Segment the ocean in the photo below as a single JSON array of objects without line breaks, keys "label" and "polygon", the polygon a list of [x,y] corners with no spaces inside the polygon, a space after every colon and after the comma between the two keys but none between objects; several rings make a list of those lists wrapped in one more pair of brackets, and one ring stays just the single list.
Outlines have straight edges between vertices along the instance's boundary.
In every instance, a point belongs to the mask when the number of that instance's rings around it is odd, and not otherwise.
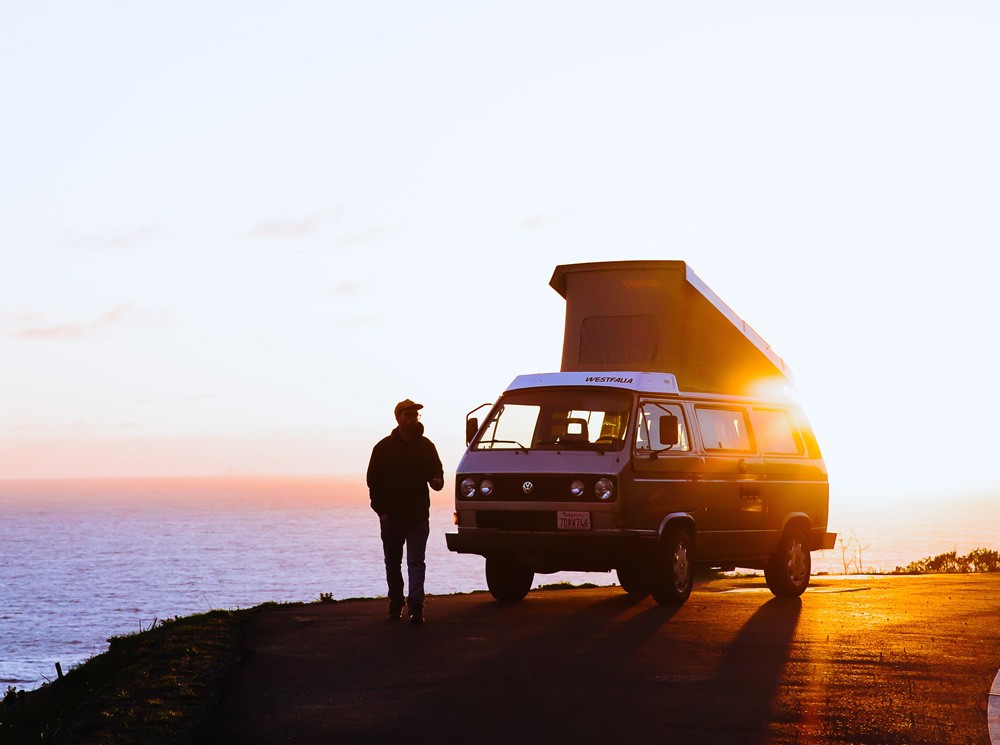
[{"label": "ocean", "polygon": [[[216,609],[248,608],[264,602],[316,601],[325,592],[337,599],[383,596],[385,588],[377,519],[370,509],[362,478],[334,477],[221,477],[195,478],[0,481],[0,695],[8,687],[31,689],[55,677],[56,661],[66,670],[107,649],[107,637],[144,630],[160,620]],[[978,547],[1000,549],[994,502],[949,500],[946,507],[925,501],[918,508],[902,502],[879,506],[874,500],[857,500],[846,507],[831,499],[830,530],[839,532],[838,548],[813,555],[813,572],[890,570],[921,558],[953,550],[963,553]],[[449,553],[443,534],[452,530],[453,501],[448,490],[433,495],[426,589],[430,595],[486,589],[482,558]],[[563,573],[536,576],[536,584],[564,581],[614,585],[614,573]]]}]

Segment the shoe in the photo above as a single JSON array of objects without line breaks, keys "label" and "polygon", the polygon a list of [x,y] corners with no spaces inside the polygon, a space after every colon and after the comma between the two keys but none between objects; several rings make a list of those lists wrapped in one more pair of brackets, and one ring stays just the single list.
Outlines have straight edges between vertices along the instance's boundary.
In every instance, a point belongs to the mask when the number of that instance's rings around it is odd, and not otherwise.
[{"label": "shoe", "polygon": [[387,620],[391,622],[399,620],[402,616],[403,610],[405,606],[404,604],[396,603],[390,603],[387,616]]},{"label": "shoe", "polygon": [[411,609],[409,616],[410,623],[414,625],[419,625],[424,623],[424,619],[423,612],[421,607],[415,607]]}]

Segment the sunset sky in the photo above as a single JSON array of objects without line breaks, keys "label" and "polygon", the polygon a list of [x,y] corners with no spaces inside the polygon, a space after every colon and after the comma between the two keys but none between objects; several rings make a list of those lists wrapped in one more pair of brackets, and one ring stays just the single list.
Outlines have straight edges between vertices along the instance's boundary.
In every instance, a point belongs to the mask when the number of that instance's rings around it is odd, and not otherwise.
[{"label": "sunset sky", "polygon": [[372,443],[392,429],[392,405],[407,396],[425,404],[424,422],[451,474],[462,454],[465,412],[495,397],[518,374],[559,368],[565,302],[547,283],[556,264],[629,259],[682,259],[789,363],[827,460],[834,495],[843,499],[921,499],[939,493],[995,493],[1000,486],[997,305],[1000,251],[1000,6],[992,2],[335,3],[17,3],[0,12],[0,478],[364,472]]}]

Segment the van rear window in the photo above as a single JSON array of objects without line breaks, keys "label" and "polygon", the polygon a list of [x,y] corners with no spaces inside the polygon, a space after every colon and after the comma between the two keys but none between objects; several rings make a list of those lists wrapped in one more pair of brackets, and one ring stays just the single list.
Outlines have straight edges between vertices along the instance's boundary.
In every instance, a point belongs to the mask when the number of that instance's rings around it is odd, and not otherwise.
[{"label": "van rear window", "polygon": [[764,454],[781,455],[801,455],[805,451],[801,435],[794,427],[786,411],[778,410],[752,409],[751,418],[755,436]]},{"label": "van rear window", "polygon": [[742,409],[716,408],[700,408],[696,410],[702,439],[706,450],[725,450],[749,452],[753,450],[748,430],[745,413]]}]

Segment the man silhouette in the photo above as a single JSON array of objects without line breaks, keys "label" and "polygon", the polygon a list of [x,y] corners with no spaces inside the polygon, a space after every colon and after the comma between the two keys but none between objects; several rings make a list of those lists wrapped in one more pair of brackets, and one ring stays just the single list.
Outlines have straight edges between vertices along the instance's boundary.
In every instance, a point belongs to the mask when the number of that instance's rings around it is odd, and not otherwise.
[{"label": "man silhouette", "polygon": [[[406,398],[396,405],[394,411],[398,427],[374,446],[367,472],[367,480],[372,508],[379,516],[389,600],[388,619],[393,622],[399,619],[405,604],[409,610],[410,623],[423,624],[425,561],[426,544],[429,534],[429,513],[430,501],[428,485],[436,491],[443,489],[443,468],[434,444],[424,436],[419,411],[424,406]],[[401,567],[404,544],[406,549],[409,590],[404,604],[404,585]]]}]

